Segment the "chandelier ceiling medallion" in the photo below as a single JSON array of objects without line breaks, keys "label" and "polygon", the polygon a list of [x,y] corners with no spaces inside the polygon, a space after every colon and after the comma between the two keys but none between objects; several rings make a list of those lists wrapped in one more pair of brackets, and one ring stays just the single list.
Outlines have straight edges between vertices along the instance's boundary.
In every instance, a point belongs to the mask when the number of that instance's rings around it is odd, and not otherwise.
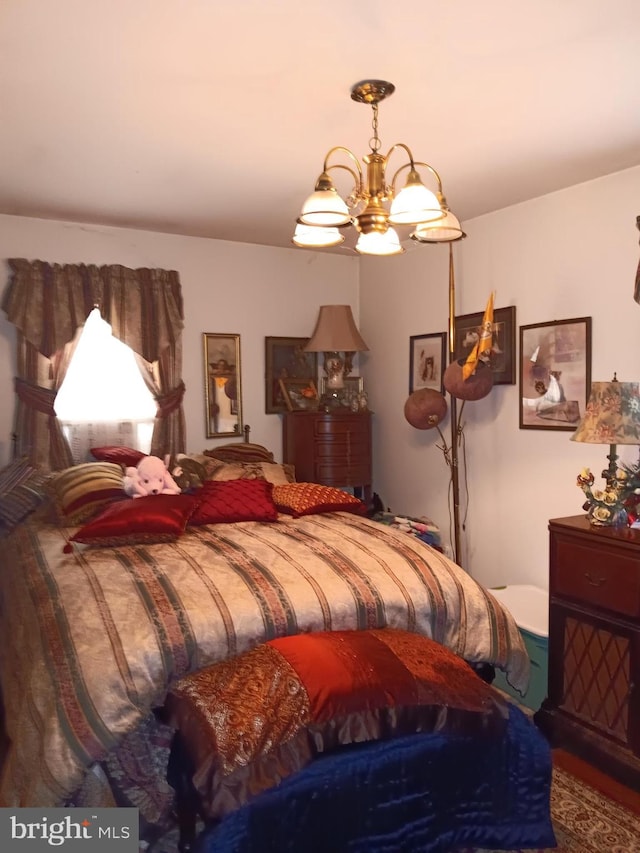
[{"label": "chandelier ceiling medallion", "polygon": [[[394,225],[414,227],[410,238],[423,243],[453,242],[465,236],[457,218],[448,208],[438,172],[427,163],[415,161],[409,147],[403,143],[394,144],[385,157],[380,152],[381,141],[378,134],[378,104],[396,90],[392,83],[381,80],[365,80],[354,85],[351,90],[351,99],[371,106],[373,135],[369,143],[371,151],[362,158],[367,170],[349,149],[342,146],[333,147],[325,156],[322,172],[317,180],[314,191],[304,202],[293,238],[294,244],[304,248],[325,248],[339,245],[346,240],[342,231],[354,226],[359,235],[355,248],[360,254],[389,255],[402,253],[403,249]],[[333,170],[342,170],[350,175],[353,185],[346,199],[339,195],[329,173]],[[386,173],[391,155],[399,149],[403,150],[408,160],[394,172],[389,184]],[[429,173],[437,186],[435,193],[424,185],[417,166]],[[396,192],[396,183],[400,175],[406,172],[406,184]],[[340,154],[347,162],[333,162]]]}]

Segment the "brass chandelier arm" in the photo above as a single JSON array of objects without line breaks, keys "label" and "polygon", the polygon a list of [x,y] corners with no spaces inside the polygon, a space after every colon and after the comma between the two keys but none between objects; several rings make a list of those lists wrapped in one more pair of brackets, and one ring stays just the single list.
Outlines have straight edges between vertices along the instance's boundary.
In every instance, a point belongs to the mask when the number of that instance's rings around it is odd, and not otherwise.
[{"label": "brass chandelier arm", "polygon": [[[331,170],[340,169],[344,170],[349,173],[354,183],[354,188],[351,195],[355,196],[358,200],[362,197],[363,193],[362,174],[359,175],[347,165],[339,163],[337,163],[330,166],[325,166],[325,173],[327,173]],[[349,204],[350,195],[347,199],[347,205],[350,207],[355,206]]]},{"label": "brass chandelier arm", "polygon": [[385,162],[389,163],[388,162],[392,153],[398,148],[402,148],[406,153],[409,158],[410,164],[406,164],[397,171],[399,171],[409,165],[412,169],[414,166],[414,159],[412,153],[410,149],[406,144],[402,143],[395,143],[389,150],[385,158]]},{"label": "brass chandelier arm", "polygon": [[329,169],[338,167],[341,164],[336,164],[333,166],[329,166],[329,160],[332,155],[337,152],[343,152],[352,160],[356,167],[357,171],[357,175],[348,167],[342,164],[340,168],[344,168],[351,172],[358,188],[363,186],[363,173],[361,165],[357,157],[347,148],[343,146],[335,146],[329,150],[325,156],[324,161],[323,171],[327,173]]},{"label": "brass chandelier arm", "polygon": [[411,161],[404,164],[397,169],[393,176],[391,183],[391,190],[395,195],[395,186],[398,175],[403,171],[407,169],[414,170],[418,166],[428,169],[434,176],[437,182],[438,188],[438,198],[443,197],[442,182],[439,174],[436,169],[426,162],[418,161],[414,161],[410,151],[406,145],[400,143],[395,145],[390,149],[387,160],[394,148],[401,147],[405,149]]}]

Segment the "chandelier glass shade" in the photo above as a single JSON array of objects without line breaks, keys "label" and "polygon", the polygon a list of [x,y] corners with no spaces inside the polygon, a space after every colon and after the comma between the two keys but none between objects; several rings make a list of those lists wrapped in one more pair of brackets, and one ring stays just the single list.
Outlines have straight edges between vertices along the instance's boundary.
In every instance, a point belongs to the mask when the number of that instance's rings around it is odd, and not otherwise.
[{"label": "chandelier glass shade", "polygon": [[441,219],[435,222],[418,225],[415,230],[411,235],[412,239],[420,243],[451,242],[456,241],[466,236],[461,227],[459,220],[454,214],[447,210],[446,215]]},{"label": "chandelier glass shade", "polygon": [[336,227],[312,226],[306,225],[298,222],[292,240],[295,245],[306,248],[324,248],[338,245],[344,242],[345,238]]},{"label": "chandelier glass shade", "polygon": [[[439,173],[429,164],[415,160],[409,147],[403,143],[394,144],[385,156],[379,153],[381,143],[378,133],[378,104],[395,90],[394,84],[380,80],[366,80],[352,86],[351,99],[371,105],[373,113],[373,135],[370,141],[370,151],[362,159],[365,168],[348,148],[336,146],[325,155],[323,168],[313,191],[304,202],[293,239],[295,245],[305,248],[321,248],[335,246],[343,242],[345,236],[336,230],[353,228],[359,233],[355,249],[361,254],[378,255],[398,254],[403,251],[399,237],[393,226],[415,226],[411,237],[416,241],[426,243],[451,242],[464,236],[458,218],[448,210]],[[348,174],[352,183],[348,195],[343,198],[335,187],[331,173],[335,170]],[[403,152],[406,158],[389,180],[387,174],[390,158],[397,152]],[[423,171],[436,186],[435,192],[426,186],[419,170]],[[406,175],[404,187],[395,188]]]}]

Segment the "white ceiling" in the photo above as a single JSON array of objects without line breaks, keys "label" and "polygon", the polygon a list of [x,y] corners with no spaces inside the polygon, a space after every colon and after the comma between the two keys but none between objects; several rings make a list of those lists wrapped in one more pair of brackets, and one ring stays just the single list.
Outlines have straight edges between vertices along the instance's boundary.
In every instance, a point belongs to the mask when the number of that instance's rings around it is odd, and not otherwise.
[{"label": "white ceiling", "polygon": [[395,83],[396,93],[379,107],[383,154],[397,141],[409,145],[416,159],[427,161],[440,172],[451,209],[463,220],[640,163],[640,0],[484,0],[425,0],[421,3],[333,0],[0,0],[0,213],[105,224],[287,247],[302,201],[311,192],[329,147],[344,144],[361,157],[367,152],[371,133],[371,108],[350,100],[350,86],[363,78],[383,78]]}]

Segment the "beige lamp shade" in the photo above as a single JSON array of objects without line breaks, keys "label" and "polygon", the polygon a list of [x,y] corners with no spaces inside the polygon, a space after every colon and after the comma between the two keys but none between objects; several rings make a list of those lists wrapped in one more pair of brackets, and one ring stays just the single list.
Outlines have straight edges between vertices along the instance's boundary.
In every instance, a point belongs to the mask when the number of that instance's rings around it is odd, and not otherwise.
[{"label": "beige lamp shade", "polygon": [[349,305],[325,305],[320,308],[315,328],[311,337],[304,349],[310,352],[347,352],[368,351],[368,347],[357,328]]}]

